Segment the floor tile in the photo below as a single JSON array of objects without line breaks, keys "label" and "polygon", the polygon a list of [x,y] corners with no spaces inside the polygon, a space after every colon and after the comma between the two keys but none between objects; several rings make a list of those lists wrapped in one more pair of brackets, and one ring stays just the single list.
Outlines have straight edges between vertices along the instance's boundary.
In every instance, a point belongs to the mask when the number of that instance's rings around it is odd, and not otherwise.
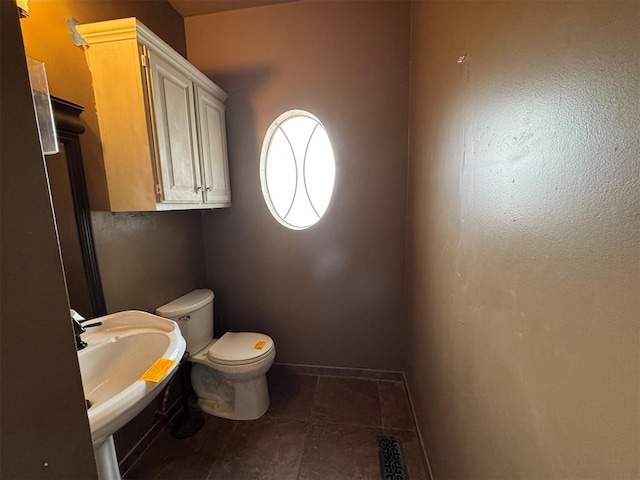
[{"label": "floor tile", "polygon": [[265,416],[256,421],[246,422],[240,422],[227,443],[221,455],[215,462],[209,479],[216,480],[296,480],[309,424],[304,421],[269,416]]},{"label": "floor tile", "polygon": [[428,476],[427,469],[422,451],[418,437],[414,431],[389,429],[385,428],[384,433],[385,435],[397,437],[401,445],[402,455],[409,479],[414,480],[428,480]]},{"label": "floor tile", "polygon": [[370,426],[382,426],[382,421],[377,382],[372,380],[334,377],[319,377],[312,414],[312,420],[317,421],[331,422]]},{"label": "floor tile", "polygon": [[268,383],[270,398],[270,406],[268,411],[268,415],[306,420],[310,417],[313,404],[314,395],[317,387],[318,377],[313,375],[302,375],[292,374],[285,372],[269,372],[268,377]]},{"label": "floor tile", "polygon": [[183,440],[172,439],[169,429],[163,429],[126,473],[125,480],[142,479],[239,480],[380,480],[378,435],[396,436],[400,441],[405,465],[410,480],[428,480],[428,471],[414,426],[403,382],[370,379],[295,373],[291,369],[273,367],[268,376],[271,405],[266,415],[257,421],[237,422],[206,415],[206,424],[196,436]]},{"label": "floor tile", "polygon": [[380,381],[378,384],[380,396],[383,426],[386,428],[413,430],[414,428],[410,407],[403,383],[399,382],[392,382]]},{"label": "floor tile", "polygon": [[138,479],[165,479],[170,480],[187,479],[191,480],[206,479],[216,459],[220,454],[225,444],[236,426],[237,422],[212,416],[205,415],[205,423],[201,430],[192,437],[185,439],[175,439],[168,428],[164,428],[149,447],[131,467],[124,477],[129,480]]},{"label": "floor tile", "polygon": [[377,436],[382,434],[382,428],[338,424],[316,423],[311,425],[300,469],[299,480],[378,480],[380,475]]}]

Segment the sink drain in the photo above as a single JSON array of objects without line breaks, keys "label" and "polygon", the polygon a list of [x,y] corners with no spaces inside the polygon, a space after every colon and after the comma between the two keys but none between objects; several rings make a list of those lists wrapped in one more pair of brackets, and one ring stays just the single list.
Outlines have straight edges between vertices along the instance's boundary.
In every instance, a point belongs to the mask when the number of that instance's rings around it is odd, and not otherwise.
[{"label": "sink drain", "polygon": [[87,410],[91,408],[92,404],[90,400],[86,399],[85,398],[86,408]]}]

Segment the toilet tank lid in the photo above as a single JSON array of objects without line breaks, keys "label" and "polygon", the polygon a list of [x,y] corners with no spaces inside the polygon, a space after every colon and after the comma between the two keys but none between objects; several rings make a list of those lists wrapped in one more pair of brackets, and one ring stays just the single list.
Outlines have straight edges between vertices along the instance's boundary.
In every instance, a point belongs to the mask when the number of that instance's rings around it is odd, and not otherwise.
[{"label": "toilet tank lid", "polygon": [[213,291],[206,289],[197,289],[162,306],[157,308],[155,314],[167,318],[179,316],[195,311],[204,306],[213,300],[214,296]]}]

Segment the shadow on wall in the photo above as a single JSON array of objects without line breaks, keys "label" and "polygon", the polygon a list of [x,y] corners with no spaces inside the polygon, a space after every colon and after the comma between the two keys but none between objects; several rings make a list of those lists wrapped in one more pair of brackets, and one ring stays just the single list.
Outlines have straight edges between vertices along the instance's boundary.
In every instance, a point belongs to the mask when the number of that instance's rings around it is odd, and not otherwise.
[{"label": "shadow on wall", "polygon": [[[225,247],[218,249],[232,256],[237,252],[233,247],[233,243],[239,238],[249,242],[256,237],[254,233],[263,221],[271,221],[270,215],[245,221],[239,219],[245,211],[255,211],[263,207],[266,213],[268,208],[263,204],[262,196],[254,194],[256,187],[260,192],[259,163],[262,145],[256,141],[262,137],[257,130],[256,119],[252,100],[273,75],[270,67],[262,66],[230,71],[204,70],[205,75],[216,80],[214,81],[229,94],[226,104],[226,122],[228,145],[229,171],[232,195],[232,208],[207,211],[203,214],[212,221],[203,223],[205,241],[226,242]],[[219,337],[227,330],[225,319],[232,314],[239,316],[240,312],[228,310],[226,301],[229,297],[226,284],[216,272],[208,272],[207,286],[213,290],[215,295],[215,336]],[[266,271],[265,260],[270,253],[261,242],[256,242],[251,249],[251,273],[241,268],[236,269],[230,274],[237,275],[239,280],[248,278],[252,283],[260,284],[270,280],[257,273]],[[212,222],[219,226],[233,229],[233,234],[221,236],[215,232]],[[250,165],[240,165],[238,159],[249,158],[254,161]],[[240,180],[250,175],[249,171],[255,171],[254,182]],[[206,258],[207,265],[216,265],[215,261]],[[209,249],[205,248],[205,256],[214,253]],[[242,142],[230,141],[241,136]],[[258,311],[248,305],[249,312]]]},{"label": "shadow on wall", "polygon": [[[237,174],[239,174],[243,166],[238,163],[241,158],[251,158],[258,164],[262,145],[257,144],[256,139],[261,138],[260,132],[257,131],[255,111],[251,102],[272,75],[271,69],[267,66],[235,71],[204,71],[205,75],[216,80],[217,84],[227,92],[229,96],[226,103],[226,121],[230,178],[232,190],[232,208],[216,210],[213,213],[229,212],[232,216],[234,210],[241,210],[249,199],[255,201],[257,197],[242,189],[247,187],[246,182],[238,181]],[[256,172],[255,180],[259,187],[260,179]],[[233,138],[242,138],[242,142],[234,142]],[[253,185],[249,185],[252,193]],[[212,211],[207,211],[208,215]]]}]

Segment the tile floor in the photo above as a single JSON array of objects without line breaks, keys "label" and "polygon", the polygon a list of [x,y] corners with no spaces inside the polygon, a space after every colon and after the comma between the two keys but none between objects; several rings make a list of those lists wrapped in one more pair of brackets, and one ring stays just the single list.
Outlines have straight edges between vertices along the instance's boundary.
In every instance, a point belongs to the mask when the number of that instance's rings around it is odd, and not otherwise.
[{"label": "tile floor", "polygon": [[168,428],[163,428],[147,448],[125,473],[124,479],[255,480],[307,480],[380,479],[377,435],[392,435],[400,439],[407,473],[411,480],[424,480],[428,479],[403,383],[389,380],[292,373],[289,369],[275,365],[268,374],[271,403],[269,411],[260,420],[238,422],[205,415],[205,425],[195,436],[182,440],[173,439]]}]

